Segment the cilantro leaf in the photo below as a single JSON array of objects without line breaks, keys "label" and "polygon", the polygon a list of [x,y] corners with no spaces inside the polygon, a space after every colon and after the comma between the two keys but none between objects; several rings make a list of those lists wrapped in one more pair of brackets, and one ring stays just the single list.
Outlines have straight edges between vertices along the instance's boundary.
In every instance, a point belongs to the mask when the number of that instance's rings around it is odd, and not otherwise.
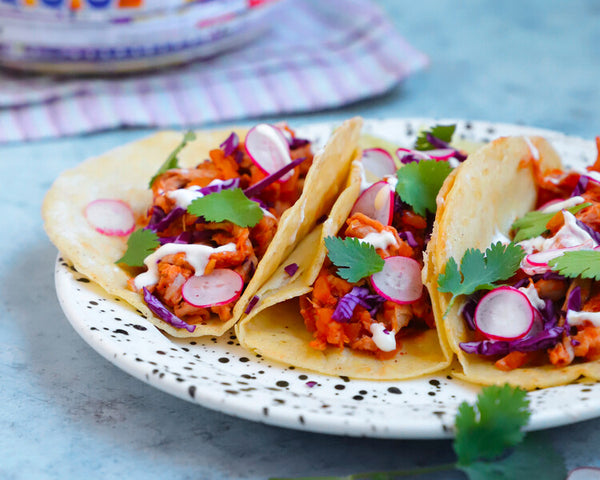
[{"label": "cilantro leaf", "polygon": [[187,211],[191,214],[199,217],[203,217],[208,221],[216,222],[229,221],[241,227],[253,227],[262,219],[264,214],[260,206],[257,202],[248,199],[240,188],[227,189],[204,196],[196,199],[188,206]]},{"label": "cilantro leaf", "polygon": [[532,436],[528,436],[523,443],[519,445],[507,456],[492,462],[478,461],[471,464],[458,466],[459,469],[466,473],[470,480],[505,480],[539,478],[546,480],[565,480],[567,472],[563,458],[555,449],[544,434],[538,434]]},{"label": "cilantro leaf", "polygon": [[447,310],[448,312],[458,295],[467,295],[479,290],[488,290],[496,287],[495,283],[501,280],[506,280],[515,274],[525,254],[524,250],[519,246],[511,242],[508,246],[498,242],[489,247],[484,253],[473,248],[466,251],[461,260],[460,271],[455,260],[451,258],[447,261],[445,271],[438,276],[438,288],[440,292],[452,293],[453,295]]},{"label": "cilantro leaf", "polygon": [[157,177],[166,171],[178,167],[178,161],[177,156],[182,149],[190,142],[196,139],[196,135],[193,131],[189,131],[185,133],[183,138],[179,145],[175,148],[159,168],[155,175],[151,179],[149,183],[149,188],[152,188],[152,186]]},{"label": "cilantro leaf", "polygon": [[[527,213],[522,217],[518,219],[513,223],[512,228],[516,233],[513,241],[517,242],[538,236],[542,234],[547,230],[546,226],[549,221],[555,216],[557,212],[543,213],[539,211],[532,211]],[[591,205],[592,204],[588,202],[565,209],[574,215],[581,210]]]},{"label": "cilantro leaf", "polygon": [[373,245],[361,242],[357,238],[351,237],[347,237],[343,240],[332,236],[325,238],[325,244],[328,251],[328,255],[333,264],[338,267],[337,274],[350,282],[356,282],[361,279],[379,271],[383,269],[384,261],[377,253]]},{"label": "cilantro leaf", "polygon": [[583,250],[579,251],[574,251],[566,252],[561,256],[553,259],[549,261],[549,266],[555,271],[567,277],[572,278],[579,277],[600,280],[600,251],[592,250]]},{"label": "cilantro leaf", "polygon": [[468,465],[478,460],[492,460],[504,453],[507,448],[513,447],[523,440],[524,434],[521,430],[527,423],[530,416],[528,408],[529,402],[526,398],[526,391],[518,388],[512,388],[507,384],[503,386],[493,386],[485,387],[478,396],[476,405],[472,406],[463,401],[455,420],[456,432],[454,448],[458,458],[458,466]]},{"label": "cilantro leaf", "polygon": [[127,242],[127,249],[124,255],[114,263],[123,263],[133,267],[144,266],[144,259],[159,247],[160,243],[156,234],[150,230],[144,229],[138,229],[131,234]]},{"label": "cilantro leaf", "polygon": [[447,143],[450,143],[453,135],[457,125],[436,125],[429,131],[425,130],[420,132],[415,143],[415,150],[432,150],[438,148],[430,143],[427,138],[427,133],[428,133],[441,140]]},{"label": "cilantro leaf", "polygon": [[453,169],[448,162],[432,160],[422,160],[424,161],[410,163],[397,170],[398,182],[396,186],[396,192],[404,202],[408,203],[418,215],[425,216],[427,212],[435,213],[436,209],[436,197],[446,178]]}]

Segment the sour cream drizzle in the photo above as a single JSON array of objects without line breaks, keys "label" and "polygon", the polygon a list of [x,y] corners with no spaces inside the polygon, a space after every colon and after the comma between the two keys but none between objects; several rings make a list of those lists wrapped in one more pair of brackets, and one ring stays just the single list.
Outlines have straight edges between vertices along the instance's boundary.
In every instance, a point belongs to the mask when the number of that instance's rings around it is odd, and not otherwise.
[{"label": "sour cream drizzle", "polygon": [[387,352],[392,351],[396,349],[396,340],[394,332],[386,329],[385,325],[378,323],[373,322],[370,326],[370,330],[372,334],[372,338],[377,347],[381,350]]},{"label": "sour cream drizzle", "polygon": [[207,245],[191,244],[183,244],[167,243],[145,258],[144,263],[149,270],[137,276],[134,280],[135,287],[140,290],[144,287],[158,283],[158,263],[164,256],[183,252],[186,256],[186,261],[194,268],[196,277],[204,274],[210,256],[215,253],[236,251],[236,247],[234,243],[229,243],[219,247],[211,247]]},{"label": "sour cream drizzle", "polygon": [[[186,188],[170,191],[166,193],[167,197],[172,199],[176,201],[177,206],[186,209],[195,199],[203,197],[205,195],[200,191],[202,187],[196,186],[192,186]],[[214,179],[206,186],[213,186],[220,185],[230,181],[226,181],[218,179]]]},{"label": "sour cream drizzle", "polygon": [[566,318],[570,326],[571,325],[576,325],[574,326],[582,325],[587,322],[591,323],[594,327],[600,327],[600,312],[596,312],[578,311],[568,310],[567,313]]},{"label": "sour cream drizzle", "polygon": [[363,239],[358,239],[360,243],[364,243],[368,244],[373,245],[375,249],[387,249],[391,245],[398,245],[395,236],[390,232],[385,230],[379,233],[373,232],[368,234]]}]

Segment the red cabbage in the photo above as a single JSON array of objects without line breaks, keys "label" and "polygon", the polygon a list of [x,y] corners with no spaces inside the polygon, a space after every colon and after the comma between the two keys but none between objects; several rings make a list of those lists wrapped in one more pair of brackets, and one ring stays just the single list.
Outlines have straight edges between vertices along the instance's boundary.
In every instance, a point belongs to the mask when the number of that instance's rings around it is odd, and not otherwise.
[{"label": "red cabbage", "polygon": [[238,135],[233,131],[228,138],[219,146],[223,152],[225,156],[229,156],[236,150],[239,145],[239,139]]},{"label": "red cabbage", "polygon": [[255,294],[249,302],[244,312],[245,314],[249,314],[258,302],[259,300],[259,296],[256,295]]},{"label": "red cabbage", "polygon": [[294,160],[275,172],[269,175],[255,184],[244,190],[244,194],[248,197],[256,196],[265,188],[276,181],[294,168],[301,163],[306,160],[306,156],[295,160]]},{"label": "red cabbage", "polygon": [[589,180],[589,177],[582,175],[581,175],[573,191],[570,196],[571,197],[579,196],[583,193],[584,193],[587,188]]},{"label": "red cabbage", "polygon": [[409,246],[416,248],[418,245],[412,232],[408,231],[399,231],[398,233],[399,237],[407,242]]},{"label": "red cabbage", "polygon": [[460,348],[467,353],[472,353],[486,356],[493,355],[500,355],[504,356],[514,351],[525,352],[532,352],[540,350],[545,350],[552,347],[561,341],[562,336],[565,330],[563,326],[554,326],[556,327],[546,328],[537,334],[530,337],[526,337],[522,339],[510,341],[495,341],[487,340],[476,342],[464,342],[459,344]]},{"label": "red cabbage", "polygon": [[285,272],[291,277],[296,273],[299,267],[298,264],[294,263],[291,263],[284,268]]},{"label": "red cabbage", "polygon": [[414,154],[409,154],[411,153],[403,155],[400,159],[400,160],[402,164],[407,164],[415,162],[417,163],[421,161],[423,159],[418,157]]},{"label": "red cabbage", "polygon": [[[172,222],[180,218],[184,215],[186,211],[184,208],[178,207],[173,208],[169,213],[165,215],[163,210],[159,207],[153,207],[153,212],[149,224],[144,228],[157,233],[167,229]],[[160,213],[160,212],[162,212],[162,218]]]},{"label": "red cabbage", "polygon": [[600,244],[600,233],[595,230],[588,225],[578,219],[576,219],[576,224],[582,229],[587,232],[594,241],[598,244]]},{"label": "red cabbage", "polygon": [[458,161],[462,162],[466,160],[467,156],[463,154],[459,151],[455,149],[446,142],[436,137],[429,132],[427,132],[426,135],[427,141],[436,149],[444,149],[448,148],[454,150],[453,157],[457,159]]},{"label": "red cabbage", "polygon": [[197,191],[203,195],[208,195],[212,193],[217,193],[227,189],[233,189],[238,188],[240,183],[240,178],[234,178],[228,179],[213,185],[209,185],[201,188]]},{"label": "red cabbage", "polygon": [[373,318],[385,300],[384,298],[376,294],[370,294],[368,288],[360,287],[354,287],[351,291],[340,299],[332,316],[332,319],[341,323],[344,323],[350,320],[357,305],[360,305],[369,311],[370,314]]},{"label": "red cabbage", "polygon": [[144,299],[150,310],[160,318],[169,324],[177,328],[184,328],[190,332],[194,332],[196,326],[186,323],[171,312],[153,295],[149,291],[145,286],[143,290]]},{"label": "red cabbage", "polygon": [[288,144],[290,149],[292,150],[303,147],[304,146],[310,143],[310,141],[305,139],[298,138],[292,137],[294,138],[288,139]]}]

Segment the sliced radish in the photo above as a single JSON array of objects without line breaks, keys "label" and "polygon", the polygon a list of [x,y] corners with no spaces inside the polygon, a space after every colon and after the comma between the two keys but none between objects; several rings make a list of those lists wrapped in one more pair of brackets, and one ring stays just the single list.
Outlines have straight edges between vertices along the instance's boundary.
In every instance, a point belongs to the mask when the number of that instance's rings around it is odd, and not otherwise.
[{"label": "sliced radish", "polygon": [[357,213],[362,213],[371,218],[385,225],[390,225],[393,217],[394,196],[394,192],[390,184],[385,181],[379,181],[367,188],[359,197],[355,203],[351,211],[351,215]]},{"label": "sliced radish", "polygon": [[182,287],[182,296],[186,302],[196,307],[207,307],[223,305],[238,299],[243,288],[243,279],[237,272],[227,269],[215,269],[209,275],[195,276],[190,277]]},{"label": "sliced radish", "polygon": [[397,169],[394,161],[391,155],[386,150],[379,148],[372,148],[363,150],[362,159],[362,163],[366,171],[370,173],[378,179],[380,179],[387,175],[394,175]]},{"label": "sliced radish", "polygon": [[433,159],[435,159],[439,161],[443,160],[447,160],[452,157],[456,154],[456,150],[449,148],[442,149],[438,149],[430,150],[426,151],[427,155]]},{"label": "sliced radish", "polygon": [[401,163],[407,163],[402,160],[406,157],[413,157],[419,160],[427,160],[431,158],[422,151],[409,149],[405,148],[399,148],[396,150],[396,154]]},{"label": "sliced radish", "polygon": [[98,199],[91,202],[86,206],[84,214],[91,226],[100,233],[110,236],[125,236],[130,234],[135,228],[135,221],[134,214],[130,206],[125,202],[121,200],[111,199]]},{"label": "sliced radish", "polygon": [[535,311],[528,298],[524,293],[512,287],[505,286],[497,288],[488,293],[481,299],[476,308],[474,320],[477,329],[489,339],[510,341],[524,337],[532,328],[535,316]]},{"label": "sliced radish", "polygon": [[400,304],[412,303],[421,298],[423,286],[421,276],[421,266],[417,261],[409,257],[397,256],[393,256],[385,259],[383,269],[375,274],[371,275],[371,283],[376,291],[385,298],[393,302]]},{"label": "sliced radish", "polygon": [[[248,133],[245,140],[245,148],[247,153],[254,164],[264,173],[268,175],[273,173],[279,170],[291,161],[289,145],[281,130],[273,126],[266,124],[259,124],[252,128]],[[292,175],[291,171],[279,179],[280,182],[287,181]]]},{"label": "sliced radish", "polygon": [[581,250],[590,249],[594,247],[594,243],[591,239],[582,244],[570,247],[555,249],[551,249],[527,255],[525,258],[526,263],[534,267],[549,267],[548,263],[553,259],[563,255],[565,252]]}]

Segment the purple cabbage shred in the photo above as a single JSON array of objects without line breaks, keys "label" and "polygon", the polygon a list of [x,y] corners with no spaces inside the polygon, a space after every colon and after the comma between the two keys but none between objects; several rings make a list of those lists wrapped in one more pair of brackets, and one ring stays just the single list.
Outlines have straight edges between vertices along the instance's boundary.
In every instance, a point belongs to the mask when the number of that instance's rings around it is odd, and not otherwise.
[{"label": "purple cabbage shred", "polygon": [[589,178],[583,175],[581,175],[573,191],[570,196],[571,197],[579,196],[585,192],[587,188],[589,180]]},{"label": "purple cabbage shred", "polygon": [[295,137],[288,140],[289,148],[292,150],[303,147],[311,142],[309,140],[300,138],[295,138]]},{"label": "purple cabbage shred", "polygon": [[180,207],[175,207],[167,214],[159,207],[153,207],[153,212],[149,224],[145,228],[154,232],[154,233],[158,233],[165,230],[170,226],[172,222],[177,220],[185,214],[186,210]]},{"label": "purple cabbage shred", "polygon": [[408,231],[401,231],[399,232],[398,233],[399,237],[407,242],[409,246],[413,247],[414,248],[418,247],[418,245],[412,232]]},{"label": "purple cabbage shred", "polygon": [[279,179],[298,165],[305,161],[307,157],[302,157],[294,160],[275,172],[269,175],[255,184],[244,190],[244,194],[249,198],[257,195],[265,188]]},{"label": "purple cabbage shred", "polygon": [[228,138],[219,146],[223,152],[225,156],[229,156],[236,150],[239,145],[239,139],[238,135],[233,131]]},{"label": "purple cabbage shred", "polygon": [[255,294],[249,302],[244,312],[245,314],[249,314],[259,301],[259,296]]},{"label": "purple cabbage shred", "polygon": [[595,230],[588,225],[578,219],[576,219],[576,224],[582,229],[587,232],[594,241],[598,244],[600,244],[600,233]]},{"label": "purple cabbage shred", "polygon": [[336,321],[342,323],[348,322],[351,318],[357,305],[360,305],[369,311],[370,314],[373,318],[385,300],[384,298],[376,294],[370,294],[368,288],[362,287],[354,287],[351,291],[342,297],[341,297],[331,318]]},{"label": "purple cabbage shred", "polygon": [[240,180],[239,178],[233,178],[225,180],[216,184],[203,187],[198,190],[202,195],[207,195],[220,192],[223,190],[239,188]]},{"label": "purple cabbage shred", "polygon": [[428,142],[437,149],[444,149],[449,148],[454,150],[453,157],[457,159],[458,161],[462,162],[466,160],[467,156],[452,147],[446,142],[436,137],[427,131],[426,136]]},{"label": "purple cabbage shred", "polygon": [[285,271],[290,277],[294,276],[297,271],[299,267],[298,264],[294,263],[291,263],[284,268]]},{"label": "purple cabbage shred", "polygon": [[182,320],[171,312],[153,295],[149,291],[145,286],[143,292],[144,299],[150,310],[156,315],[167,323],[176,328],[184,328],[190,332],[194,332],[196,327],[195,325],[191,325]]}]

